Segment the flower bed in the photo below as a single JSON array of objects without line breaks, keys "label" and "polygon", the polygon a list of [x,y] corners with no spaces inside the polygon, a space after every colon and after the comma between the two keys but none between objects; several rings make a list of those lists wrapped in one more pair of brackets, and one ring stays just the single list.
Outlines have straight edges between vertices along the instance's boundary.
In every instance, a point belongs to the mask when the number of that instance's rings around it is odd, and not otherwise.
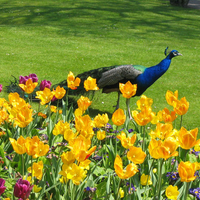
[{"label": "flower bed", "polygon": [[[172,112],[165,108],[157,113],[153,112],[152,108],[153,100],[143,95],[137,102],[137,108],[131,112],[129,108],[129,99],[136,94],[137,85],[133,85],[129,82],[120,85],[120,89],[123,95],[127,100],[127,112],[119,108],[113,114],[110,120],[107,114],[99,114],[92,119],[89,114],[89,107],[93,102],[87,97],[81,96],[77,102],[78,108],[74,110],[72,106],[68,107],[68,91],[77,89],[81,80],[75,78],[71,71],[67,77],[68,90],[58,87],[52,91],[50,81],[41,81],[39,89],[36,93],[36,97],[41,101],[37,109],[33,109],[31,105],[31,95],[39,83],[36,75],[30,75],[25,77],[21,76],[19,82],[19,86],[28,97],[25,101],[18,93],[10,93],[7,100],[0,98],[0,121],[1,125],[0,138],[0,196],[4,199],[68,199],[73,200],[84,199],[175,199],[200,198],[199,181],[200,159],[199,155],[200,147],[200,140],[197,141],[198,129],[188,130],[183,127],[182,121],[183,115],[187,113],[189,105],[185,97],[178,99],[178,92],[166,91],[166,97],[167,103],[172,106]],[[97,90],[96,80],[89,77],[84,84],[86,91]],[[52,100],[57,99],[57,103],[62,102],[62,108],[51,105]],[[177,116],[181,118],[181,124],[175,123]]]}]

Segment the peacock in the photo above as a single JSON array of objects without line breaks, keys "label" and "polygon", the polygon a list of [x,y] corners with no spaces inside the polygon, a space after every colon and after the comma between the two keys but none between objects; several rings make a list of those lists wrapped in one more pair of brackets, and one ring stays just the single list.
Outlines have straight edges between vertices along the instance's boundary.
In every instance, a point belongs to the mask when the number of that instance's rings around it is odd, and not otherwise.
[{"label": "peacock", "polygon": [[[167,71],[171,63],[171,59],[177,56],[183,55],[176,50],[168,51],[168,47],[167,47],[164,52],[166,58],[156,65],[150,67],[146,67],[141,65],[125,65],[105,67],[94,69],[77,75],[81,80],[81,84],[77,89],[74,94],[79,94],[83,92],[85,92],[83,85],[84,81],[85,80],[90,76],[93,78],[95,78],[98,86],[102,91],[104,93],[118,92],[118,96],[116,108],[117,109],[119,108],[120,92],[119,87],[119,83],[125,83],[129,81],[133,84],[137,84],[137,91],[135,95],[135,96],[139,96],[141,95],[158,79]],[[64,85],[66,86],[66,81],[64,81],[57,85],[65,86]],[[127,101],[127,105],[129,114],[130,117],[129,101]]]}]

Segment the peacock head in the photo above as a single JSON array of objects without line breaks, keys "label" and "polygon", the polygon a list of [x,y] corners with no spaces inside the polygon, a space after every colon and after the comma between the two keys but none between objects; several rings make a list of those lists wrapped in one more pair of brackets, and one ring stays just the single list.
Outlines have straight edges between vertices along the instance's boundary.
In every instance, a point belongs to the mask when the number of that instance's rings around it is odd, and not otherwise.
[{"label": "peacock head", "polygon": [[176,50],[174,50],[170,51],[168,48],[168,46],[165,50],[165,52],[164,52],[166,56],[170,58],[170,59],[177,56],[181,56],[183,55]]}]

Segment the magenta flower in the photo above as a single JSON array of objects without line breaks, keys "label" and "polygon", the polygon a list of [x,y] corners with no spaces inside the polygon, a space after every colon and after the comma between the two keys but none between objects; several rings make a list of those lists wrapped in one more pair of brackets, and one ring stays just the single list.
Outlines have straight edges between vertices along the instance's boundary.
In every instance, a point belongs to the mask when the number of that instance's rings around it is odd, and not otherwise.
[{"label": "magenta flower", "polygon": [[42,91],[46,88],[49,88],[50,89],[52,83],[50,81],[44,80],[42,82],[41,80],[40,87],[41,92]]},{"label": "magenta flower", "polygon": [[29,74],[29,78],[32,79],[32,82],[38,82],[38,78],[36,74]]},{"label": "magenta flower", "polygon": [[0,179],[0,197],[3,192],[4,194],[4,192],[6,188],[4,185],[5,184],[5,180],[1,178]]},{"label": "magenta flower", "polygon": [[2,90],[2,84],[0,84],[0,93]]},{"label": "magenta flower", "polygon": [[29,76],[20,76],[19,79],[19,83],[22,84],[26,84],[26,82],[29,78],[30,80],[31,78],[32,82],[38,82],[38,78],[36,74],[29,74]]},{"label": "magenta flower", "polygon": [[32,189],[34,185],[31,186],[29,181],[25,180],[24,181],[21,177],[17,182],[14,187],[14,196],[17,197],[21,198],[22,200],[26,200],[29,196]]}]

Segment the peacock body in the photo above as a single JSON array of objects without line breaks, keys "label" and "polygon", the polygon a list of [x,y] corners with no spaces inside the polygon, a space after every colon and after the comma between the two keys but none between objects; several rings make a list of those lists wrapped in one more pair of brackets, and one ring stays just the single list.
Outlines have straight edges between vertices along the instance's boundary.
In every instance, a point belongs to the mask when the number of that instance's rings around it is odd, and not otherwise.
[{"label": "peacock body", "polygon": [[171,63],[171,59],[174,57],[181,55],[177,50],[172,50],[166,57],[166,58],[156,65],[151,67],[145,67],[141,65],[125,65],[106,67],[95,69],[77,75],[81,80],[81,84],[77,92],[78,93],[84,89],[83,86],[84,80],[85,80],[90,76],[96,79],[98,87],[101,89],[103,93],[108,93],[116,91],[119,92],[119,83],[125,83],[129,81],[133,84],[137,84],[137,91],[135,96],[139,96],[145,92],[148,87],[149,87],[159,78],[167,71]]}]

